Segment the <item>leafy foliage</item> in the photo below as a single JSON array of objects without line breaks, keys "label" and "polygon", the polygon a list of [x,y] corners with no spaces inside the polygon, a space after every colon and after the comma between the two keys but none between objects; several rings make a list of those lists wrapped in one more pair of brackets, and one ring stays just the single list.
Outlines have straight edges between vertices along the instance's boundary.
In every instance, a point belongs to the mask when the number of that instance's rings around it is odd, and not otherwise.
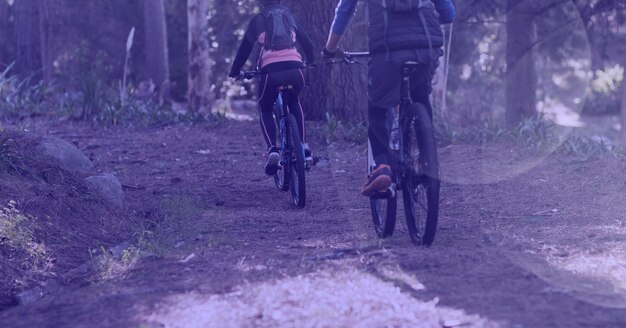
[{"label": "leafy foliage", "polygon": [[584,103],[583,112],[587,114],[613,114],[619,112],[621,86],[624,82],[624,68],[617,65],[605,68],[604,70],[597,70],[591,83],[589,92],[590,94]]}]

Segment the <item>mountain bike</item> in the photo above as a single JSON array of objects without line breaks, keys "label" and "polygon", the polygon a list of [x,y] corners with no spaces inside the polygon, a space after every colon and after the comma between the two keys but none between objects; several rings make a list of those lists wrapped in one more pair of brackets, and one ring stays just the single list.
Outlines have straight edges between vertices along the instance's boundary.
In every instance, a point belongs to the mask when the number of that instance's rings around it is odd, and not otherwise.
[{"label": "mountain bike", "polygon": [[[407,227],[412,241],[417,245],[430,246],[434,240],[438,221],[440,182],[436,144],[434,135],[431,115],[425,106],[411,100],[409,84],[410,77],[415,70],[420,68],[422,64],[412,61],[406,61],[402,67],[401,104],[395,108],[389,109],[388,116],[388,127],[390,132],[389,153],[389,159],[392,170],[392,184],[387,190],[374,193],[370,198],[370,206],[375,229],[379,238],[386,238],[393,234],[395,227],[397,207],[397,191],[402,191]],[[368,52],[346,52],[342,62],[350,64],[360,63],[357,59],[371,56]],[[368,175],[377,167],[372,155],[370,143],[368,139]]]},{"label": "mountain bike", "polygon": [[[293,86],[289,85],[279,86],[279,95],[274,107],[274,117],[276,121],[279,141],[279,153],[281,158],[278,169],[274,175],[275,186],[281,191],[286,191],[290,190],[294,205],[300,207],[304,207],[306,203],[306,181],[305,172],[310,169],[311,163],[305,162],[305,154],[299,129],[295,116],[290,112],[286,103],[282,101],[284,93],[293,92]],[[259,73],[256,71],[243,72],[242,78],[247,79],[255,78]]]}]

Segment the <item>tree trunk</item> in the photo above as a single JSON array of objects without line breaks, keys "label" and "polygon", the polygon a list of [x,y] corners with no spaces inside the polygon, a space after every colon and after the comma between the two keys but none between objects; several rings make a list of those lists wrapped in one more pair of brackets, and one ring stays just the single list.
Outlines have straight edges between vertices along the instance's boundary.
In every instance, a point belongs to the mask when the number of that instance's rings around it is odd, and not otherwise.
[{"label": "tree trunk", "polygon": [[[360,65],[331,64],[321,63],[313,69],[308,71],[309,80],[313,83],[303,90],[301,98],[307,120],[321,120],[328,113],[344,121],[363,122],[367,116],[367,69]],[[283,2],[300,18],[314,45],[319,47],[316,51],[318,56],[327,39],[330,26],[333,18],[336,1],[311,1],[289,0]],[[365,50],[367,39],[365,11],[360,7],[357,15],[353,20],[348,33],[344,37],[340,48],[352,51]]]},{"label": "tree trunk", "polygon": [[622,107],[621,111],[622,121],[622,128],[621,133],[623,142],[626,143],[626,56],[622,56],[622,66],[624,69],[624,77],[622,80]]},{"label": "tree trunk", "polygon": [[[97,1],[51,0],[39,0],[40,19],[41,51],[42,64],[45,82],[53,80],[61,84],[70,83],[78,77],[84,77],[85,69],[98,71],[97,76],[108,85],[122,78],[125,55],[125,43],[129,30],[138,23],[142,21],[143,13],[143,4],[138,1],[117,0]],[[133,55],[140,64],[135,66],[143,67],[146,60],[142,53],[143,47],[136,38],[133,48]],[[82,68],[77,64],[81,60],[87,61],[90,65]],[[138,28],[137,34],[141,34],[141,41],[143,41],[143,29]],[[133,69],[132,73],[139,74],[140,69]],[[96,61],[96,57],[100,57],[101,61]]]},{"label": "tree trunk", "polygon": [[156,86],[156,91],[161,101],[169,99],[169,64],[167,42],[167,34],[164,5],[163,0],[144,0],[144,23],[145,45],[146,67],[146,75]]},{"label": "tree trunk", "polygon": [[0,0],[0,72],[4,71],[5,67],[9,65],[12,60],[10,49],[12,49],[11,44],[10,46],[11,41],[9,37],[11,35],[10,12],[10,7],[6,0]]},{"label": "tree trunk", "polygon": [[513,126],[520,122],[523,118],[527,118],[536,115],[536,87],[537,81],[536,70],[534,64],[533,46],[536,39],[536,32],[533,20],[534,16],[532,8],[532,1],[508,0],[507,5],[508,10],[506,28],[507,28],[506,55],[507,70],[506,75],[506,121],[509,126]]},{"label": "tree trunk", "polygon": [[188,53],[189,57],[188,76],[188,106],[191,111],[203,111],[210,112],[212,99],[209,79],[212,67],[212,62],[209,56],[209,48],[208,25],[207,14],[209,5],[207,0],[187,0],[188,22]]},{"label": "tree trunk", "polygon": [[27,77],[31,78],[32,83],[39,82],[42,77],[42,64],[39,25],[39,0],[20,0],[14,2],[14,17],[15,21],[14,30],[15,50],[16,54],[15,71],[23,77]]},{"label": "tree trunk", "polygon": [[436,72],[433,87],[433,93],[431,96],[434,109],[443,115],[447,115],[447,98],[446,98],[449,69],[449,62],[451,47],[451,41],[452,25],[448,28],[444,28],[444,36],[445,40],[444,45],[444,56],[440,57],[438,66]]}]

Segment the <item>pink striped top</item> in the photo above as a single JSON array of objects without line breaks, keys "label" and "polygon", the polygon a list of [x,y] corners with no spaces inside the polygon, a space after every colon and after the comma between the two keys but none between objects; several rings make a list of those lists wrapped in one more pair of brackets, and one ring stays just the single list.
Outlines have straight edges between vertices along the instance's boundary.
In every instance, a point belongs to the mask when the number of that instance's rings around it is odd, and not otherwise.
[{"label": "pink striped top", "polygon": [[[259,36],[257,41],[261,46],[261,53],[260,53],[258,66],[262,68],[270,64],[287,61],[295,61],[302,62],[302,57],[295,47],[290,49],[278,50],[267,50],[263,47],[265,43],[266,32],[262,32]],[[295,44],[296,38],[296,34],[292,30],[292,37]]]}]

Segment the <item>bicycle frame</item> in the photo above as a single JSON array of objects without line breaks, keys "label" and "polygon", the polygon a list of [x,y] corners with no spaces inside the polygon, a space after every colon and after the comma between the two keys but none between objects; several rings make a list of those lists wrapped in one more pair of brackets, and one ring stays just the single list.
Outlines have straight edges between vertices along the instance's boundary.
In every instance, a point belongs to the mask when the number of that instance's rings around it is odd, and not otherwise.
[{"label": "bicycle frame", "polygon": [[[436,147],[432,126],[432,116],[427,107],[417,102],[412,102],[410,84],[412,76],[421,72],[415,71],[423,68],[423,64],[415,61],[406,61],[401,68],[401,97],[399,105],[388,110],[387,126],[389,135],[388,158],[392,173],[392,184],[387,190],[375,192],[370,196],[370,204],[374,226],[379,237],[384,238],[391,236],[395,228],[397,199],[397,189],[402,191],[406,222],[411,240],[418,245],[431,245],[435,236],[438,217],[439,187],[439,177]],[[345,55],[341,60],[349,64],[359,63],[354,57],[369,57],[370,53],[341,53]],[[368,171],[370,175],[375,166],[370,140],[368,138]]]},{"label": "bicycle frame", "polygon": [[[294,204],[300,207],[304,207],[306,202],[306,184],[305,173],[308,169],[305,159],[305,146],[302,142],[298,124],[295,117],[290,111],[289,107],[284,100],[285,95],[294,92],[294,86],[290,85],[282,85],[278,87],[278,95],[274,103],[273,110],[274,121],[277,127],[278,139],[277,145],[280,146],[280,159],[278,163],[278,169],[274,174],[274,181],[278,189],[282,191],[291,190],[291,194]],[[241,78],[250,79],[258,76],[258,71],[244,72]]]},{"label": "bicycle frame", "polygon": [[[418,178],[421,176],[416,172],[409,172],[406,170],[412,170],[412,164],[415,159],[411,157],[405,144],[403,130],[407,128],[416,119],[407,109],[413,102],[410,95],[410,87],[409,83],[411,71],[421,64],[417,62],[409,61],[404,64],[402,70],[401,99],[400,103],[397,107],[389,109],[387,117],[388,122],[387,126],[390,137],[388,147],[390,160],[394,163],[391,166],[394,173],[394,181],[387,192],[380,192],[372,196],[375,198],[396,197],[398,190],[402,188],[402,184],[404,179],[410,176]],[[368,172],[370,175],[376,165],[372,155],[371,145],[368,138]],[[350,53],[350,55],[365,56],[370,55],[367,53]]]},{"label": "bicycle frame", "polygon": [[[290,129],[289,122],[286,117],[289,113],[289,109],[287,105],[284,101],[284,89],[279,89],[279,93],[274,108],[274,114],[277,121],[277,127],[278,137],[281,149],[285,150],[285,154],[279,163],[280,166],[283,167],[287,166],[287,161],[291,161],[293,160],[291,152],[297,150],[291,150],[289,144],[290,140],[288,140],[289,134],[286,132]],[[304,157],[304,151],[303,147],[299,147],[302,154]]]}]

